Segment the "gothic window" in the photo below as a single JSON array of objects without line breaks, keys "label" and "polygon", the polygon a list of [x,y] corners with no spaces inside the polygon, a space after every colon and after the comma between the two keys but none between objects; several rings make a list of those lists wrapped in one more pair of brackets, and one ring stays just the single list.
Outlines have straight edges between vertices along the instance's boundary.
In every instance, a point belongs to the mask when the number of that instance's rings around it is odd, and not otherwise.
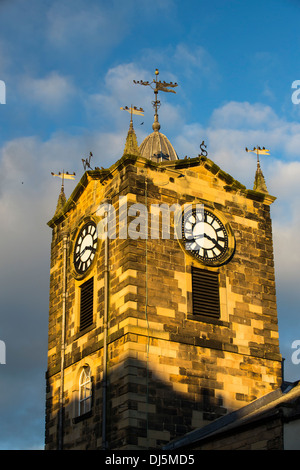
[{"label": "gothic window", "polygon": [[219,284],[218,273],[216,272],[201,269],[192,267],[192,291],[193,313],[194,316],[199,316],[197,315],[219,318],[220,316]]},{"label": "gothic window", "polygon": [[79,417],[91,411],[92,403],[92,387],[91,370],[89,366],[84,366],[79,379],[79,411],[78,409]]},{"label": "gothic window", "polygon": [[80,286],[80,332],[93,324],[93,278],[91,278]]}]

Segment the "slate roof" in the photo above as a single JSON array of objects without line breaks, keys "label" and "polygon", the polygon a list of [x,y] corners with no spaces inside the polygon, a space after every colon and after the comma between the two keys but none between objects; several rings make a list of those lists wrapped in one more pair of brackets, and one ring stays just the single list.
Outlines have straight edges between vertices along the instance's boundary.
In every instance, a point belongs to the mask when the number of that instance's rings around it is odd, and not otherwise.
[{"label": "slate roof", "polygon": [[195,430],[178,439],[172,441],[162,448],[165,450],[173,450],[186,447],[194,447],[201,444],[204,440],[212,439],[220,437],[228,432],[234,431],[238,432],[244,425],[254,425],[263,419],[269,419],[276,416],[280,416],[286,422],[296,418],[300,418],[300,381],[292,383],[286,382],[279,388],[241,408],[226,415],[201,428]]}]

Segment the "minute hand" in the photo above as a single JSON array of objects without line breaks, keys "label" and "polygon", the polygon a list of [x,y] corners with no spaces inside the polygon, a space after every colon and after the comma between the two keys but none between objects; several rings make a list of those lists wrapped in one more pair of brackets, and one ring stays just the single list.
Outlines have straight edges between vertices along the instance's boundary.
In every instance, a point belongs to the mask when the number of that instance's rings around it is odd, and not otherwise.
[{"label": "minute hand", "polygon": [[95,248],[91,246],[87,246],[86,249],[88,249],[92,251],[94,254],[96,252],[96,248]]},{"label": "minute hand", "polygon": [[216,246],[221,252],[223,249],[223,248],[218,242],[215,238],[213,238],[206,234],[203,235],[209,240],[215,244],[215,248]]},{"label": "minute hand", "polygon": [[85,247],[82,251],[77,253],[76,256],[76,260],[77,260],[82,256],[85,251],[86,251],[87,247]]}]

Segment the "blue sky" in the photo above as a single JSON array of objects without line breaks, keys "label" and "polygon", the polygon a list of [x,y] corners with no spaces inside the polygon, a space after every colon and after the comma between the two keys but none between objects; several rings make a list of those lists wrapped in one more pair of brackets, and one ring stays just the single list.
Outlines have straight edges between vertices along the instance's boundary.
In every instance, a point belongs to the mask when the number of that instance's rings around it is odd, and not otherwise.
[{"label": "blue sky", "polygon": [[[139,144],[152,130],[153,114],[151,89],[133,84],[133,80],[153,80],[156,67],[160,72],[160,79],[179,83],[176,94],[162,94],[159,115],[161,130],[170,140],[180,157],[198,155],[200,143],[205,140],[210,158],[246,186],[252,189],[256,165],[255,157],[243,150],[258,145],[270,148],[270,156],[262,158],[262,167],[269,192],[278,198],[271,207],[273,230],[281,353],[285,358],[285,378],[292,381],[300,379],[300,366],[291,362],[293,341],[300,339],[299,296],[300,249],[298,239],[300,231],[300,190],[300,106],[292,102],[292,82],[300,79],[300,1],[284,0],[243,1],[223,0],[151,0],[104,1],[100,0],[0,0],[0,79],[6,83],[6,104],[0,104],[0,215],[2,220],[0,246],[0,339],[6,343],[6,364],[0,365],[0,449],[40,449],[44,444],[45,379],[47,347],[49,268],[51,232],[46,224],[54,213],[61,182],[51,177],[51,171],[75,171],[78,182],[83,172],[81,159],[93,151],[93,165],[108,167],[122,156],[129,123],[129,114],[120,111],[120,107],[133,104],[144,108],[146,116],[133,119]],[[66,181],[66,195],[70,195],[75,183]]]}]

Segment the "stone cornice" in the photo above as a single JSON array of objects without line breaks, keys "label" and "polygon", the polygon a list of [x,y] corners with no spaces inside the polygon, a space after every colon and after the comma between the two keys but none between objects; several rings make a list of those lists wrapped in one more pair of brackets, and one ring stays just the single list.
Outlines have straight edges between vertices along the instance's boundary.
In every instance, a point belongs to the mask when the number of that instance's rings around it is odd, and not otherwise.
[{"label": "stone cornice", "polygon": [[85,172],[77,185],[63,207],[60,212],[55,214],[51,220],[46,224],[52,228],[63,221],[69,211],[75,207],[76,203],[88,184],[90,180],[97,180],[104,185],[113,178],[115,174],[125,167],[131,164],[159,171],[166,171],[177,174],[186,169],[191,169],[194,167],[202,166],[225,184],[223,186],[226,191],[237,193],[245,197],[267,205],[272,204],[276,199],[276,197],[263,193],[254,190],[250,190],[229,174],[225,172],[211,160],[206,157],[202,156],[158,163],[152,161],[136,155],[125,154],[117,162],[107,169],[100,169],[90,170]]}]

